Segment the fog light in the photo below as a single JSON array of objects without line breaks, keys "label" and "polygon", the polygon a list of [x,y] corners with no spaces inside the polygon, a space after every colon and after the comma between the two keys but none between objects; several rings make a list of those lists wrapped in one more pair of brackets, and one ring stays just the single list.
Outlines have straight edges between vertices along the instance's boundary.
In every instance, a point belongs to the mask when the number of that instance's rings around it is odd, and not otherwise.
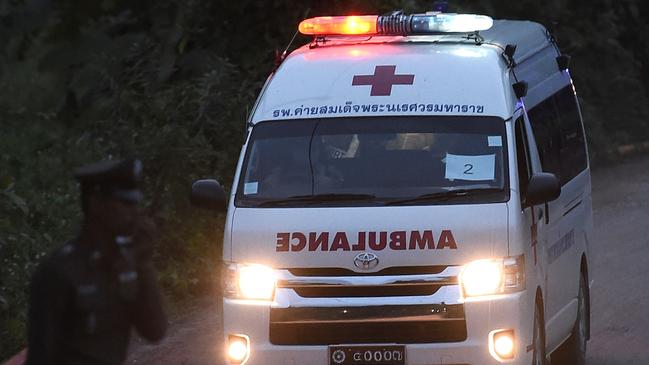
[{"label": "fog light", "polygon": [[249,357],[250,351],[250,346],[249,337],[242,335],[228,335],[227,356],[230,363],[240,365],[245,364]]},{"label": "fog light", "polygon": [[513,330],[497,330],[491,332],[489,336],[489,349],[491,354],[496,360],[501,361],[505,361],[513,359],[515,354],[515,338]]}]

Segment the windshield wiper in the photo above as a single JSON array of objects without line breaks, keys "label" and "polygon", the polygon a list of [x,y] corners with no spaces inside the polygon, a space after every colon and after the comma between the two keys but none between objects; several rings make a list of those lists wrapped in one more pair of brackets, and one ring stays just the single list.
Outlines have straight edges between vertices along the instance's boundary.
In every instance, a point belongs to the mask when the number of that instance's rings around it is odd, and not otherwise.
[{"label": "windshield wiper", "polygon": [[445,201],[459,197],[470,197],[483,195],[487,195],[503,191],[503,189],[497,188],[481,188],[477,189],[458,189],[426,194],[411,198],[402,199],[387,201],[386,206],[423,202],[436,202]]},{"label": "windshield wiper", "polygon": [[327,202],[346,201],[369,200],[377,199],[375,195],[367,194],[341,194],[331,193],[329,194],[320,194],[312,195],[294,196],[283,199],[265,201],[258,204],[259,207],[265,207],[280,206],[295,203],[318,203]]}]

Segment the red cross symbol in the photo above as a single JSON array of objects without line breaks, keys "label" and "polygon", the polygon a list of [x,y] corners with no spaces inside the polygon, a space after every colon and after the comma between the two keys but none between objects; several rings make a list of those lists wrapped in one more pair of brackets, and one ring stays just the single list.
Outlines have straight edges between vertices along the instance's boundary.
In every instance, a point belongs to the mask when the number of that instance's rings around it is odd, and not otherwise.
[{"label": "red cross symbol", "polygon": [[371,96],[387,96],[391,95],[392,85],[412,85],[414,82],[414,75],[396,75],[396,65],[387,65],[385,66],[376,66],[373,75],[355,75],[353,78],[352,85],[354,86],[371,85]]}]

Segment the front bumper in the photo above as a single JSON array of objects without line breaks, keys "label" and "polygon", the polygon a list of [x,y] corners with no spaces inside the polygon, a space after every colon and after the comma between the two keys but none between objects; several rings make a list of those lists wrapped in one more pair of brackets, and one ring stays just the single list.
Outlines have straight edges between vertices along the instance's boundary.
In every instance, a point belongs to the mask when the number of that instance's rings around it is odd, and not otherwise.
[{"label": "front bumper", "polygon": [[[312,345],[280,345],[272,343],[270,330],[272,318],[271,308],[308,307],[346,307],[375,305],[452,304],[459,301],[459,288],[457,284],[446,286],[434,295],[405,297],[307,299],[297,296],[291,291],[277,293],[279,300],[272,304],[252,304],[224,298],[223,313],[225,339],[230,334],[243,334],[250,337],[251,354],[246,364],[253,365],[330,365],[328,345],[324,344]],[[526,291],[499,296],[479,301],[468,301],[462,304],[466,323],[466,337],[463,341],[451,342],[421,343],[396,342],[406,346],[406,364],[411,365],[463,364],[478,365],[502,364],[489,353],[489,335],[493,330],[508,329],[514,330],[516,341],[515,358],[504,364],[530,364],[532,352],[528,351],[532,334],[534,301],[529,299]],[[384,344],[395,344],[395,342],[381,342]],[[330,343],[346,345],[351,343]],[[375,341],[368,345],[378,345]],[[362,344],[354,341],[353,345]]]}]

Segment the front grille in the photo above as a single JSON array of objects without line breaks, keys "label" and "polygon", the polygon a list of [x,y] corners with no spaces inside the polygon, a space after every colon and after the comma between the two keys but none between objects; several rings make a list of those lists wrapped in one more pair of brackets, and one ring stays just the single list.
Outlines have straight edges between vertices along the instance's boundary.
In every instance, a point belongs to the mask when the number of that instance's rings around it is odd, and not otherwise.
[{"label": "front grille", "polygon": [[442,304],[423,305],[347,307],[325,308],[321,307],[307,308],[272,308],[270,315],[270,342],[277,345],[320,345],[378,343],[427,343],[464,341],[467,335],[463,304],[446,305]]},{"label": "front grille", "polygon": [[459,302],[460,294],[458,283],[459,266],[411,266],[405,267],[390,267],[374,273],[357,273],[344,268],[302,268],[278,270],[276,301],[278,305],[270,309],[270,342],[277,345],[330,345],[341,344],[462,342],[468,337],[463,304]]},{"label": "front grille", "polygon": [[383,297],[406,296],[426,296],[434,294],[442,285],[422,283],[418,285],[408,284],[379,285],[363,286],[356,285],[352,286],[337,285],[308,286],[294,287],[293,289],[299,296],[307,298],[356,297]]},{"label": "front grille", "polygon": [[449,267],[448,265],[435,265],[433,266],[398,266],[385,268],[377,272],[358,272],[343,268],[290,268],[286,270],[295,276],[304,277],[312,277],[316,276],[325,277],[348,276],[377,276],[400,275],[412,275],[435,274],[439,274]]}]

